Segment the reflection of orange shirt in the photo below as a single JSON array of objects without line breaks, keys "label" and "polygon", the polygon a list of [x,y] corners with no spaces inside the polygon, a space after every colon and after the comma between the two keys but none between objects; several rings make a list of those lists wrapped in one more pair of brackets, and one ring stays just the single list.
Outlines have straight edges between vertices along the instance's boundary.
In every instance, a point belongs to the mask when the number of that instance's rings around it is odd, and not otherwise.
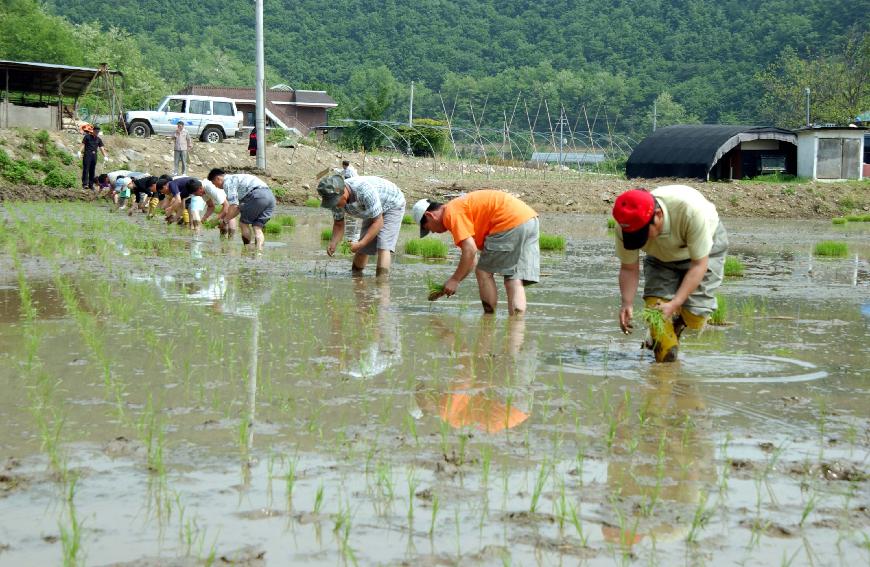
[{"label": "reflection of orange shirt", "polygon": [[515,197],[501,191],[493,190],[480,190],[459,197],[444,205],[443,225],[450,231],[457,246],[467,238],[473,237],[478,249],[483,249],[484,239],[490,234],[502,232],[516,227],[537,216],[533,209]]},{"label": "reflection of orange shirt", "polygon": [[528,419],[529,415],[512,406],[508,406],[479,394],[454,393],[443,396],[439,405],[440,417],[452,427],[459,428],[470,425],[476,426],[479,430],[489,433],[495,433],[507,428],[513,428]]}]

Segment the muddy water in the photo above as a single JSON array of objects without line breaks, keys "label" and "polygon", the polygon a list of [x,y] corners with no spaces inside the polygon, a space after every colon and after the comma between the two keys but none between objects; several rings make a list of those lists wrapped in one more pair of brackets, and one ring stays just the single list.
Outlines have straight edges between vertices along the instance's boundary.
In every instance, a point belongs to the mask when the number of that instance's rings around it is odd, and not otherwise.
[{"label": "muddy water", "polygon": [[[568,251],[544,256],[542,283],[529,290],[530,312],[524,320],[480,315],[474,281],[466,281],[455,298],[426,302],[426,277],[447,278],[455,261],[425,262],[399,254],[390,283],[349,279],[349,258],[327,259],[319,237],[328,215],[298,209],[296,229],[273,240],[261,258],[248,255],[208,234],[191,239],[170,230],[172,250],[144,253],[120,241],[97,257],[21,258],[19,271],[6,255],[0,297],[1,471],[0,480],[0,565],[54,565],[73,555],[87,565],[313,564],[515,565],[590,564],[864,564],[868,561],[870,422],[867,379],[870,370],[870,225],[842,229],[815,222],[728,221],[733,253],[746,263],[745,277],[725,280],[728,324],[685,339],[679,363],[657,366],[639,346],[642,336],[623,337],[616,326],[616,262],[603,217],[549,216],[543,230],[568,235]],[[851,256],[836,261],[811,258],[814,241],[834,238],[848,241]],[[63,214],[108,214],[89,204]],[[145,235],[165,228],[135,218]],[[21,272],[32,309],[21,301]]]}]

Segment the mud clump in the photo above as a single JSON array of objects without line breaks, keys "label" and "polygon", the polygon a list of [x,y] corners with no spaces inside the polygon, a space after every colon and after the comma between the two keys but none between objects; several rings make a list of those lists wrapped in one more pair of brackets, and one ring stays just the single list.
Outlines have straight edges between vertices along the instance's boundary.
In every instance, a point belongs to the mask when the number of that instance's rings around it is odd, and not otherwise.
[{"label": "mud clump", "polygon": [[824,463],[815,464],[808,466],[802,464],[793,466],[789,470],[790,473],[803,476],[811,476],[822,480],[833,481],[862,482],[867,481],[870,476],[865,472],[852,465],[838,462],[828,463]]}]

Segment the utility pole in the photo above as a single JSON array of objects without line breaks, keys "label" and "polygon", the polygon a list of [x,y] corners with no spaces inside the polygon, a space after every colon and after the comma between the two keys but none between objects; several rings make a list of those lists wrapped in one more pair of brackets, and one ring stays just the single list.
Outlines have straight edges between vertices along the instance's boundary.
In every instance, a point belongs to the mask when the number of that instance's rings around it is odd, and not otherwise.
[{"label": "utility pole", "polygon": [[805,90],[806,100],[806,126],[809,127],[811,126],[810,109],[810,88],[806,86]]},{"label": "utility pole", "polygon": [[257,167],[262,173],[266,170],[265,140],[267,135],[265,125],[265,85],[264,52],[263,9],[263,0],[256,0],[256,82],[255,88],[256,100],[256,113],[255,124],[257,131]]},{"label": "utility pole", "polygon": [[567,118],[564,113],[564,110],[562,110],[558,121],[559,129],[559,165],[561,170],[563,162],[563,142],[564,144],[563,128],[567,123]]},{"label": "utility pole", "polygon": [[657,99],[655,99],[653,103],[653,114],[652,127],[652,131],[655,132],[657,125]]},{"label": "utility pole", "polygon": [[[413,129],[413,114],[414,92],[414,83],[415,82],[411,81],[410,92],[409,115],[408,127]],[[411,142],[409,137],[407,141],[407,154],[410,155],[412,154]]]}]

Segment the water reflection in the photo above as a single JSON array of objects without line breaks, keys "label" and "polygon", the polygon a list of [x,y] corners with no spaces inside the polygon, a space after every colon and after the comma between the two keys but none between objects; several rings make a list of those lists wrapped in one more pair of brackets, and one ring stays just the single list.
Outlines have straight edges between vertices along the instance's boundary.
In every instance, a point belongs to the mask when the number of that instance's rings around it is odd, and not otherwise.
[{"label": "water reflection", "polygon": [[[450,375],[450,379],[433,385],[419,380],[415,400],[422,413],[437,416],[445,423],[454,428],[473,427],[480,431],[492,434],[516,427],[529,419],[532,409],[532,387],[537,369],[537,350],[535,340],[525,344],[525,321],[521,318],[512,318],[503,323],[492,317],[481,317],[475,337],[473,331],[459,321],[454,329],[447,326],[442,318],[433,318],[429,322],[446,352],[454,351],[453,363],[447,371]],[[497,332],[502,324],[506,324],[506,333],[503,337]]]},{"label": "water reflection", "polygon": [[606,541],[630,547],[647,537],[656,541],[671,541],[685,537],[690,527],[695,509],[701,504],[704,486],[716,482],[715,451],[709,431],[699,412],[706,407],[695,382],[681,378],[679,363],[651,365],[639,401],[624,401],[614,411],[618,424],[615,431],[612,454],[607,468],[607,485],[610,498],[604,509],[606,521],[601,529]]},{"label": "water reflection", "polygon": [[[361,340],[348,342],[343,345],[350,349],[344,372],[355,378],[374,377],[401,363],[402,357],[400,324],[398,312],[390,305],[391,293],[389,281],[374,281],[367,278],[353,278],[353,291],[357,318],[352,322]],[[341,320],[336,311],[334,320]]]}]

